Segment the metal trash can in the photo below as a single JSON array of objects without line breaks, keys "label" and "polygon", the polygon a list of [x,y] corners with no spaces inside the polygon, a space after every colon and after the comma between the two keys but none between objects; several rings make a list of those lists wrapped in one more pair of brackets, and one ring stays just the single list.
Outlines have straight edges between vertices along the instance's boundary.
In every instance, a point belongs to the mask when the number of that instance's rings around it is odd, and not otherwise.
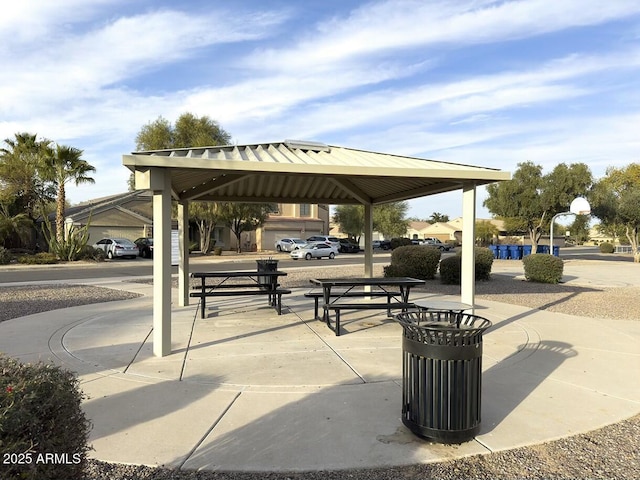
[{"label": "metal trash can", "polygon": [[[257,272],[272,272],[277,271],[278,267],[278,260],[270,258],[268,259],[260,259],[256,260],[257,264]],[[258,275],[258,284],[265,286],[269,286],[271,283],[271,277]]]},{"label": "metal trash can", "polygon": [[473,439],[480,429],[481,415],[482,333],[491,326],[491,322],[485,318],[469,314],[447,311],[414,310],[398,314],[393,318],[403,326],[403,388],[402,421],[414,434],[441,443],[462,443]]}]

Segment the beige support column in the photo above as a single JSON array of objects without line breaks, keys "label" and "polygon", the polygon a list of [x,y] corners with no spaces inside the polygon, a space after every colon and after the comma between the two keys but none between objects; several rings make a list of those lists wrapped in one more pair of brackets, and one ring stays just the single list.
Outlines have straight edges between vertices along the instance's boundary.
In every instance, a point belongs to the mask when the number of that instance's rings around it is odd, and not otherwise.
[{"label": "beige support column", "polygon": [[150,172],[153,195],[154,247],[153,270],[153,352],[155,356],[165,356],[171,354],[171,186],[169,174],[162,168],[151,168]]},{"label": "beige support column", "polygon": [[[468,184],[463,187],[463,196],[462,201],[463,205],[462,240],[462,257],[461,302],[475,306],[475,238],[476,202],[476,188],[475,184]],[[474,313],[472,309],[469,313]]]},{"label": "beige support column", "polygon": [[189,246],[188,223],[189,214],[188,213],[188,201],[179,201],[177,210],[178,218],[179,260],[178,267],[178,306],[189,306]]},{"label": "beige support column", "polygon": [[365,248],[364,253],[365,267],[364,271],[365,273],[365,277],[369,278],[373,277],[373,248],[372,243],[373,221],[373,205],[367,202],[364,206],[364,238]]}]

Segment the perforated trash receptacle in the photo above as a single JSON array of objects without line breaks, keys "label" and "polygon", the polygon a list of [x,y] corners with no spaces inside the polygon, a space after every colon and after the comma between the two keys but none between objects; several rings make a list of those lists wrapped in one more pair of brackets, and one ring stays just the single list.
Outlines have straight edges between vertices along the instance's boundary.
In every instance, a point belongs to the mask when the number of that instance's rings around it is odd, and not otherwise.
[{"label": "perforated trash receptacle", "polygon": [[492,325],[487,319],[474,315],[444,311],[415,310],[398,314],[394,318],[403,326],[403,388],[402,421],[414,434],[442,443],[462,443],[473,439],[480,429],[481,417],[482,334]]},{"label": "perforated trash receptacle", "polygon": [[[270,259],[256,259],[257,265],[257,272],[273,272],[277,271],[278,267],[278,260]],[[258,275],[258,283],[265,286],[269,285],[271,281],[270,277]]]}]

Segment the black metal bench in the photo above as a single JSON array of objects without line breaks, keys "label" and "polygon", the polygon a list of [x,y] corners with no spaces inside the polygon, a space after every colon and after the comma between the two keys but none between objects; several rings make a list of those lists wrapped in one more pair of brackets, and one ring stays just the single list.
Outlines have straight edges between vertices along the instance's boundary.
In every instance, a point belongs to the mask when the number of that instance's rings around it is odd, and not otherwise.
[{"label": "black metal bench", "polygon": [[[244,287],[240,285],[230,285],[217,286],[212,290],[204,290],[200,287],[193,287],[199,291],[190,292],[190,297],[195,297],[200,298],[201,308],[201,318],[205,318],[206,302],[206,297],[240,296],[269,295],[269,305],[275,307],[278,315],[281,315],[281,299],[283,294],[290,294],[292,290],[278,288],[273,290],[262,288],[255,288],[261,286],[257,284],[244,284]],[[245,288],[244,290],[230,290],[233,288]],[[250,290],[246,288],[254,288]]]},{"label": "black metal bench", "polygon": [[[390,304],[392,298],[400,294],[397,292],[378,291],[368,292],[363,292],[359,290],[357,291],[337,292],[333,292],[330,294],[330,298],[353,298],[376,297],[387,297],[387,304]],[[320,319],[319,314],[319,301],[325,297],[322,291],[311,291],[304,294],[305,297],[314,299],[314,318],[318,320]]]},{"label": "black metal bench", "polygon": [[335,327],[332,326],[330,320],[330,315],[326,315],[326,322],[328,327],[335,332],[336,336],[340,336],[340,311],[344,309],[355,310],[362,310],[383,309],[387,309],[387,316],[391,316],[391,309],[400,309],[404,311],[415,307],[415,304],[411,303],[394,302],[394,303],[337,303],[324,307],[335,312]]}]

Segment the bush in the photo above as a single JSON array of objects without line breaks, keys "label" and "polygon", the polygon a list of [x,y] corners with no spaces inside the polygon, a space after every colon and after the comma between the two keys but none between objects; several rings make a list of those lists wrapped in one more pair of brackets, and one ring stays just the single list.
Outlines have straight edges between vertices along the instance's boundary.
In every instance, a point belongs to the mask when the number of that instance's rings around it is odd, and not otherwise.
[{"label": "bush", "polygon": [[45,252],[41,252],[34,255],[23,255],[18,258],[18,262],[22,264],[28,264],[32,265],[37,264],[57,264],[58,260],[57,256],[51,253]]},{"label": "bush", "polygon": [[6,265],[10,263],[13,257],[9,250],[2,246],[0,246],[0,265]]},{"label": "bush", "polygon": [[461,284],[461,262],[462,258],[460,255],[456,255],[445,258],[440,261],[439,268],[440,276],[442,284]]},{"label": "bush", "polygon": [[[457,255],[446,258],[440,261],[439,271],[440,271],[441,282],[445,284],[461,284],[462,257],[460,251]],[[493,260],[493,254],[490,249],[482,247],[475,247],[475,280],[489,280],[491,272]]]},{"label": "bush", "polygon": [[78,256],[78,260],[92,261],[101,262],[105,260],[106,254],[104,250],[99,248],[95,248],[89,245],[85,245],[80,251]]},{"label": "bush", "polygon": [[563,273],[563,261],[559,258],[550,254],[537,254],[529,255],[523,259],[525,278],[529,281],[544,283],[550,283],[555,284],[561,281]]},{"label": "bush", "polygon": [[615,249],[614,245],[608,242],[604,242],[599,245],[599,249],[601,253],[605,253],[609,254],[614,253]]},{"label": "bush", "polygon": [[490,248],[482,247],[475,247],[475,276],[476,280],[489,280],[490,278],[491,271],[494,258],[493,253]]},{"label": "bush", "polygon": [[88,448],[87,443],[91,425],[80,406],[83,396],[78,387],[79,381],[71,372],[49,364],[24,364],[0,354],[0,444],[2,453],[19,455],[3,465],[3,479],[82,479]]},{"label": "bush", "polygon": [[424,246],[402,246],[393,250],[391,257],[391,265],[384,267],[384,277],[411,277],[425,280],[435,278],[435,276],[441,256],[440,250]]},{"label": "bush", "polygon": [[394,250],[402,246],[408,246],[413,244],[409,238],[392,238],[390,241],[390,246],[392,250]]}]

